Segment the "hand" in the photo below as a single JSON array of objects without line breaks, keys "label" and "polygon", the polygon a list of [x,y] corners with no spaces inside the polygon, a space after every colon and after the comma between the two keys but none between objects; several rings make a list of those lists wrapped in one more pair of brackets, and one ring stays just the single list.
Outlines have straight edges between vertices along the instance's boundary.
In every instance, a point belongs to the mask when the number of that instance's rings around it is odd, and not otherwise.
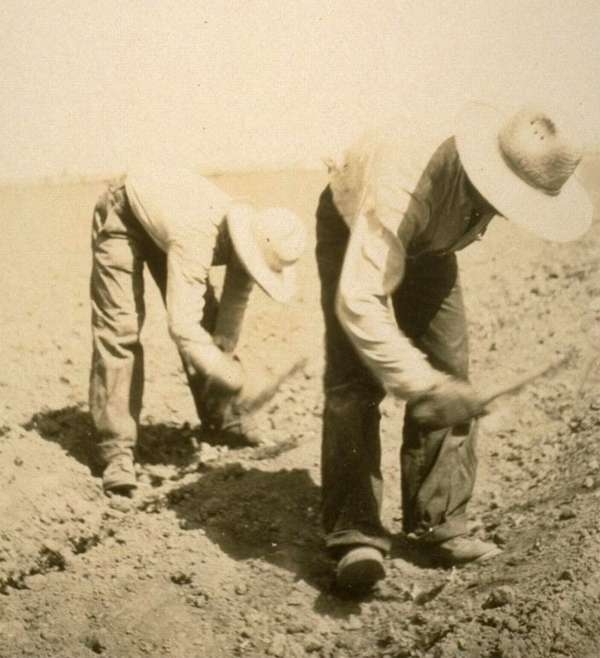
[{"label": "hand", "polygon": [[448,379],[415,399],[411,405],[410,413],[412,418],[416,420],[418,424],[431,429],[439,429],[454,426],[486,413],[484,405],[474,388],[469,384],[456,379]]},{"label": "hand", "polygon": [[218,368],[211,373],[207,381],[210,386],[215,393],[221,393],[225,395],[237,395],[241,390],[246,379],[244,369],[239,358],[235,355],[227,353],[223,353],[218,363]]},{"label": "hand", "polygon": [[233,401],[226,410],[223,419],[222,425],[220,431],[230,438],[237,442],[247,445],[256,447],[268,444],[261,432],[252,414],[245,413],[242,409],[238,407],[236,401]]},{"label": "hand", "polygon": [[262,368],[254,366],[250,373],[245,372],[244,382],[240,392],[233,394],[223,394],[222,392],[211,399],[210,390],[206,405],[210,412],[209,416],[203,420],[203,425],[209,429],[220,432],[225,440],[252,446],[266,446],[269,442],[257,425],[253,414],[247,407],[247,403],[253,403],[259,395],[269,388],[270,380]]},{"label": "hand", "polygon": [[240,402],[240,396],[235,394],[211,394],[210,390],[204,399],[202,421],[202,425],[204,429],[222,434],[224,440],[230,439],[237,444],[241,443],[254,446],[265,445],[264,440],[252,414],[246,412]]},{"label": "hand", "polygon": [[222,427],[224,418],[229,408],[238,397],[245,379],[244,370],[238,357],[224,354],[218,372],[214,373],[206,379],[202,393],[201,423],[207,429],[218,430]]}]

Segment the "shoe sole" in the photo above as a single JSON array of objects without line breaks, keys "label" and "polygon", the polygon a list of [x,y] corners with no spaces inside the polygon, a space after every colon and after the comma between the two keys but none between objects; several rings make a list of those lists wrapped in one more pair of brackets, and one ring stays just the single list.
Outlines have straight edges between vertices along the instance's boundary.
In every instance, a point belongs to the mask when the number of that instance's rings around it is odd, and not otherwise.
[{"label": "shoe sole", "polygon": [[115,494],[123,496],[131,496],[137,488],[137,484],[127,483],[128,484],[118,483],[116,484],[104,484],[103,486],[105,493]]},{"label": "shoe sole", "polygon": [[358,560],[347,565],[338,570],[336,580],[338,587],[342,589],[359,591],[371,589],[377,582],[385,577],[385,572],[382,562],[375,559],[366,559],[362,560]]},{"label": "shoe sole", "polygon": [[109,464],[104,471],[102,481],[103,488],[106,493],[113,493],[125,496],[130,496],[133,490],[137,489],[137,481],[134,469],[133,462],[124,466],[117,464]]}]

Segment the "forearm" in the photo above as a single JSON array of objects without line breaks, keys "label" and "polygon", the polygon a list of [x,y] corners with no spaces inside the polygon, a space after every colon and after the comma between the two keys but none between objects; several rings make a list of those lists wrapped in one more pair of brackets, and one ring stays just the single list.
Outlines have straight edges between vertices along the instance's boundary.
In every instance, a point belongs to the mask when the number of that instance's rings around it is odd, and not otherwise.
[{"label": "forearm", "polygon": [[233,352],[237,345],[241,331],[244,317],[249,298],[253,285],[253,281],[240,263],[234,261],[227,266],[214,335],[214,339],[225,352]]},{"label": "forearm", "polygon": [[188,340],[172,334],[179,351],[186,362],[195,371],[203,374],[219,387],[232,392],[240,391],[242,384],[241,373],[239,364],[235,362],[230,354],[226,354],[212,342],[206,345],[195,340]]},{"label": "forearm", "polygon": [[446,379],[445,375],[431,366],[426,357],[400,330],[388,305],[386,298],[373,295],[344,295],[341,291],[338,295],[336,311],[341,324],[363,361],[390,394],[405,399],[423,393]]},{"label": "forearm", "polygon": [[201,326],[204,310],[204,295],[206,287],[207,268],[196,262],[189,263],[182,259],[177,249],[171,249],[168,254],[167,305],[169,332],[186,362],[196,371],[204,374],[226,389],[237,390],[241,387],[241,375],[239,365],[216,345],[212,336]]},{"label": "forearm", "polygon": [[399,328],[388,302],[389,298],[402,282],[405,268],[405,255],[403,246],[391,233],[382,228],[375,218],[360,216],[357,221],[347,248],[336,300],[336,312],[341,325],[363,360],[387,391],[404,399],[427,390],[445,377],[431,366],[423,353],[415,347]]}]

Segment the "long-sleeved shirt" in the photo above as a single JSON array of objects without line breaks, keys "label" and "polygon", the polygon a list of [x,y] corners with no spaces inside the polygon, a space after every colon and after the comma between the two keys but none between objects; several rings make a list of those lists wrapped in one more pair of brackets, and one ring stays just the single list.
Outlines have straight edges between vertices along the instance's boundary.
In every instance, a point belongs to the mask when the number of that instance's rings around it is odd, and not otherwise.
[{"label": "long-sleeved shirt", "polygon": [[[170,334],[186,361],[198,371],[222,380],[227,378],[226,357],[217,344],[230,353],[237,343],[248,299],[252,286],[252,280],[235,254],[226,230],[226,214],[232,203],[232,199],[208,180],[188,170],[168,168],[156,168],[129,172],[125,180],[126,191],[133,212],[152,239],[167,255],[167,281],[166,304]],[[214,265],[227,265],[215,331],[212,337],[201,325],[205,302],[204,298],[210,267]]]},{"label": "long-sleeved shirt", "polygon": [[406,260],[424,253],[444,253],[460,249],[479,237],[493,217],[492,211],[480,217],[472,195],[466,194],[465,173],[460,163],[453,137],[433,132],[411,134],[411,122],[404,121],[370,133],[347,151],[341,163],[331,169],[330,184],[335,204],[351,230],[338,290],[336,310],[340,322],[362,358],[390,393],[405,398],[430,389],[446,377],[432,367],[424,356],[399,329],[388,299],[403,280]]}]

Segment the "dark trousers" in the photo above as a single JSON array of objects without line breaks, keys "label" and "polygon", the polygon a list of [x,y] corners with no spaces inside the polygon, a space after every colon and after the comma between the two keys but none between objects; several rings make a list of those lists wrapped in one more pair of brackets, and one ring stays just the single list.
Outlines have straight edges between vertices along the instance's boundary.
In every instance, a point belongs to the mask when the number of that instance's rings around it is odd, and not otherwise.
[{"label": "dark trousers", "polygon": [[[379,404],[384,396],[384,390],[359,358],[335,315],[335,299],[350,231],[334,205],[330,189],[326,188],[321,196],[317,212],[317,240],[316,255],[321,286],[321,301],[325,324],[326,369],[324,378],[325,396],[322,442],[322,514],[327,546],[332,549],[364,543],[387,551],[391,542],[380,520],[382,488]],[[402,437],[401,457],[403,528],[406,533],[413,533],[424,541],[438,542],[466,533],[466,506],[472,494],[476,471],[475,441],[476,422],[437,431],[424,431],[417,426],[408,403],[405,413]],[[455,254],[427,255],[408,261],[403,282],[393,294],[392,303],[399,328],[426,354],[434,367],[461,379],[468,378],[468,341],[465,315]]]},{"label": "dark trousers", "polygon": [[[134,215],[129,205],[124,186],[115,184],[110,186],[97,203],[93,213],[92,244],[93,259],[90,290],[92,307],[92,332],[93,346],[89,398],[95,438],[98,444],[100,461],[105,463],[114,456],[135,446],[142,403],[144,380],[144,361],[143,348],[139,340],[145,314],[143,268],[147,266],[162,295],[165,300],[167,278],[166,255],[151,239]],[[204,315],[202,324],[207,331],[213,333],[218,309],[218,304],[212,286],[207,285]],[[200,418],[202,409],[202,393],[205,382],[202,376],[191,371],[183,360],[190,387]]]}]

